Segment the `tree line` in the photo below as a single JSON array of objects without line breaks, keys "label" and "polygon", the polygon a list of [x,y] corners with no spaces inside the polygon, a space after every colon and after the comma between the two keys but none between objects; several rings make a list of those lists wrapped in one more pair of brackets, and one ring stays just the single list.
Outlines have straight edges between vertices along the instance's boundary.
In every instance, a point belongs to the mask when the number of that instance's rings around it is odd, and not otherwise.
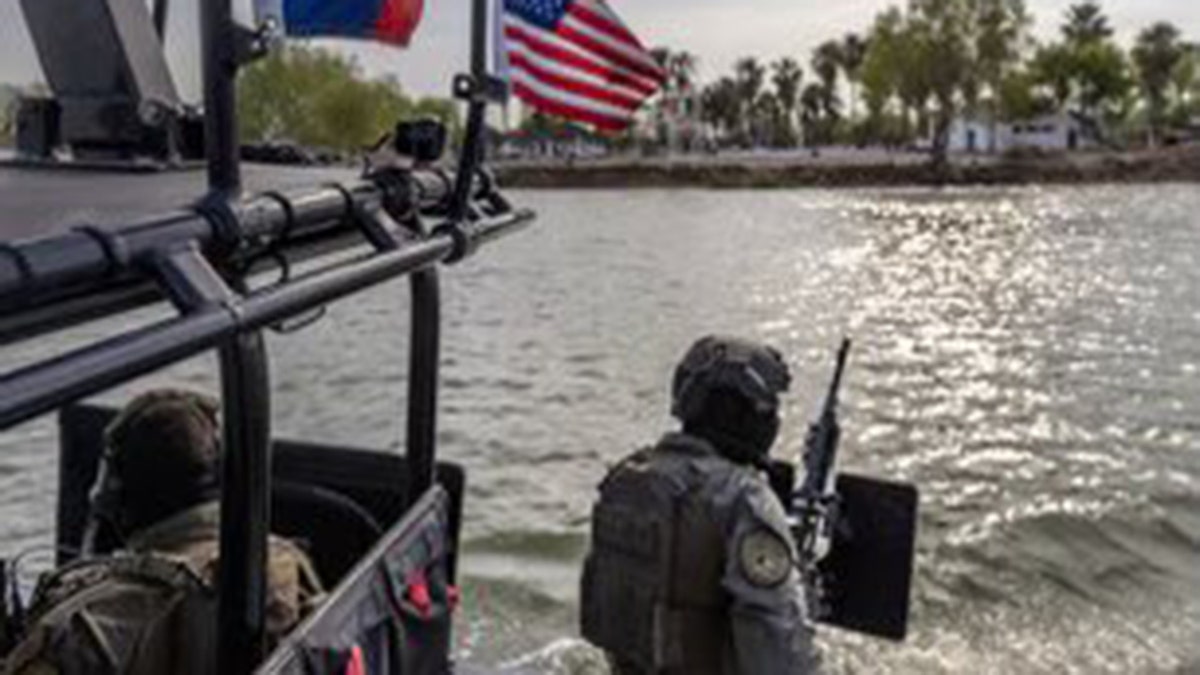
[{"label": "tree line", "polygon": [[1163,21],[1142,29],[1131,49],[1123,49],[1100,5],[1090,1],[1072,5],[1064,15],[1057,40],[1039,43],[1032,38],[1033,21],[1023,0],[911,0],[906,8],[893,6],[877,14],[868,30],[821,43],[812,53],[806,67],[790,56],[766,64],[753,56],[736,61],[733,72],[701,87],[695,83],[696,59],[691,54],[661,49],[655,52],[668,74],[662,100],[694,109],[683,111],[705,123],[722,146],[759,147],[817,146],[838,143],[897,147],[928,139],[935,159],[945,159],[952,123],[960,116],[993,125],[1069,110],[1085,118],[1112,143],[1146,142],[1155,146],[1168,137],[1168,130],[1187,125],[1200,110],[1200,46],[1185,40],[1178,27]]},{"label": "tree line", "polygon": [[0,84],[0,147],[6,147],[12,144],[15,134],[15,103],[21,92],[19,88],[9,85]]},{"label": "tree line", "polygon": [[[275,142],[342,152],[359,150],[372,144],[402,118],[433,117],[447,124],[454,139],[461,133],[457,108],[452,100],[439,98],[416,98],[406,95],[395,76],[367,79],[354,60],[332,51],[300,43],[293,43],[274,51],[243,70],[238,83],[239,124],[243,143]],[[21,89],[0,86],[0,145],[10,144],[14,133],[15,101]]]},{"label": "tree line", "polygon": [[289,44],[256,62],[243,71],[239,80],[239,123],[243,142],[286,142],[309,148],[323,148],[338,151],[354,151],[371,145],[403,118],[434,117],[449,125],[453,137],[459,136],[458,110],[452,100],[439,98],[414,98],[406,95],[397,79],[391,75],[376,79],[366,79],[354,60],[330,50],[301,44]]}]

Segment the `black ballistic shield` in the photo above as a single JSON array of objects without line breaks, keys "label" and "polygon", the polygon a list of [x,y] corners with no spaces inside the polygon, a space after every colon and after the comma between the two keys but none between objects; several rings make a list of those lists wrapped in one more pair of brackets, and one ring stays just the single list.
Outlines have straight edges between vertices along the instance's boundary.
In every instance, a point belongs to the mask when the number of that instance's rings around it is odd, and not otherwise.
[{"label": "black ballistic shield", "polygon": [[850,630],[899,641],[906,636],[918,507],[918,491],[915,486],[841,473],[837,479],[838,506],[830,553],[817,564],[826,593],[827,613],[822,622]]}]

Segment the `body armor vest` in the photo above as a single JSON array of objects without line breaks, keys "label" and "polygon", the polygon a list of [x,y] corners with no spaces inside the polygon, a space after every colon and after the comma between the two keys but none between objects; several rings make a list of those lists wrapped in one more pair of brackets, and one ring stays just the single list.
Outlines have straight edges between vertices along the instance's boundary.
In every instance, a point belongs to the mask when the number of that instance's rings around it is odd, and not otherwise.
[{"label": "body armor vest", "polygon": [[716,464],[728,464],[704,441],[675,434],[656,447],[639,451],[614,468],[600,486],[600,498],[593,510],[591,550],[584,566],[581,603],[582,636],[609,652],[619,673],[678,673],[699,674],[723,672],[731,640],[722,582],[725,553],[724,529],[707,498],[713,476],[725,474]]},{"label": "body armor vest", "polygon": [[149,554],[137,554],[82,561],[56,571],[39,585],[27,634],[8,659],[4,672],[8,675],[31,673],[119,673],[125,675],[172,673],[202,675],[215,671],[216,595],[195,570],[179,559]]}]

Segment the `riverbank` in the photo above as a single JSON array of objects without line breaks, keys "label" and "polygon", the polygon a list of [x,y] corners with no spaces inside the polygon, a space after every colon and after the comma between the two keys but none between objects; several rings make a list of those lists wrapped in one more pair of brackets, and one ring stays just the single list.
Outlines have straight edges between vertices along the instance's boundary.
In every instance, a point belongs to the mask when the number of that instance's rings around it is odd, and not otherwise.
[{"label": "riverbank", "polygon": [[991,185],[1200,182],[1200,147],[1187,147],[1143,152],[1097,152],[1024,157],[957,156],[941,171],[931,166],[925,155],[911,153],[853,152],[810,154],[716,156],[644,159],[553,160],[497,163],[496,175],[503,186],[525,188],[641,188],[703,187],[708,188],[872,187],[923,185]]}]

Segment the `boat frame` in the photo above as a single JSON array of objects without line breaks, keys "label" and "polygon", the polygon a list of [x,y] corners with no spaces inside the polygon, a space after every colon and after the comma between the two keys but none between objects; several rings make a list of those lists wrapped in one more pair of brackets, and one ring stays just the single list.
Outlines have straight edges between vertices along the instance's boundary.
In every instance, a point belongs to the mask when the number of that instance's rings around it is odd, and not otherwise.
[{"label": "boat frame", "polygon": [[[210,349],[218,352],[223,421],[224,460],[222,470],[218,620],[219,672],[251,673],[265,657],[264,595],[272,481],[269,369],[263,330],[388,280],[408,276],[411,307],[406,449],[409,506],[420,503],[435,487],[440,308],[438,265],[462,260],[481,245],[531,223],[534,213],[510,206],[481,167],[484,107],[503,90],[486,72],[487,2],[473,0],[471,74],[456,77],[453,91],[468,104],[466,132],[456,173],[434,169],[385,167],[349,184],[330,184],[304,191],[243,197],[237,132],[235,79],[254,36],[232,20],[231,0],[205,0],[201,5],[208,194],[191,207],[111,227],[82,226],[67,233],[0,245],[0,344],[9,344],[166,298],[179,315],[0,375],[0,431]],[[309,256],[353,243],[369,245],[368,253],[259,289],[249,289],[244,277],[266,261]]]}]

